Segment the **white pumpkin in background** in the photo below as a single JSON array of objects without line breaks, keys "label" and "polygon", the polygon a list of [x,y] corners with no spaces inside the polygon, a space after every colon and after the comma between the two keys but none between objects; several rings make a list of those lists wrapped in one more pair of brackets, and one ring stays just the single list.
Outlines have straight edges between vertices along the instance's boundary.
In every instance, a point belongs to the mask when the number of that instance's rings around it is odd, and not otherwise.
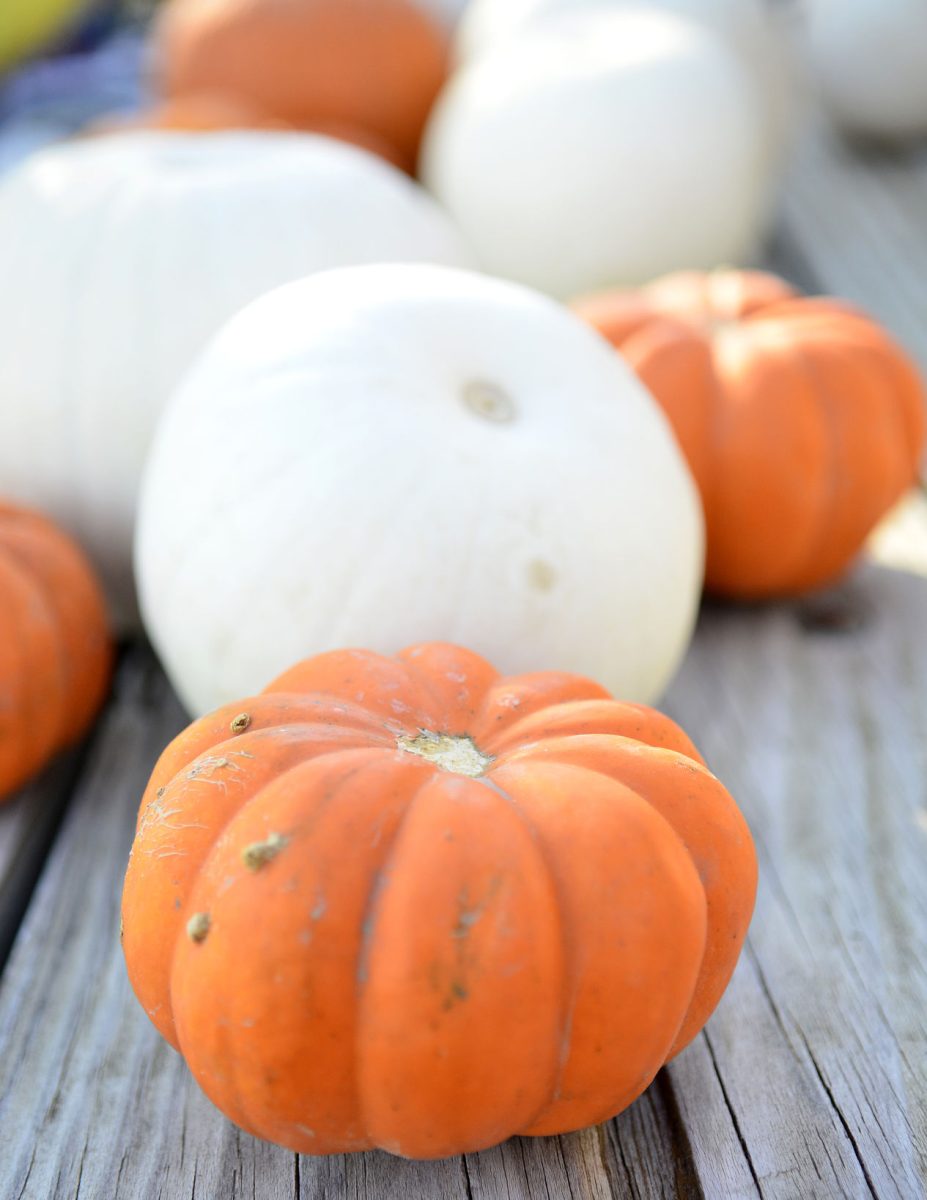
[{"label": "white pumpkin in background", "polygon": [[664,12],[630,9],[553,18],[481,55],[455,75],[439,99],[426,131],[421,165],[423,180],[461,226],[485,269],[563,297],[621,283],[636,284],[672,270],[738,262],[755,252],[769,209],[768,149],[765,120],[757,95],[736,55],[715,34]]},{"label": "white pumpkin in background", "polygon": [[927,3],[923,0],[806,0],[807,42],[811,71],[819,93],[835,121],[848,132],[870,138],[894,141],[927,136]]},{"label": "white pumpkin in background", "polygon": [[591,675],[627,698],[653,699],[670,677],[689,640],[701,587],[703,559],[702,511],[691,479],[662,412],[612,348],[562,306],[527,289],[489,277],[440,267],[394,265],[347,268],[290,284],[255,302],[230,322],[201,357],[162,419],[143,482],[136,548],[137,577],[145,625],[181,697],[196,714],[258,689],[293,661],[331,648],[355,645],[389,653],[417,640],[453,639],[487,656],[508,673],[554,667]]},{"label": "white pumpkin in background", "polygon": [[158,413],[180,377],[209,337],[244,304],[281,283],[323,268],[371,261],[420,260],[466,265],[468,256],[455,229],[420,188],[378,158],[332,139],[298,134],[241,133],[205,135],[139,133],[89,140],[39,152],[0,183],[0,469],[0,493],[48,512],[83,543],[100,570],[118,623],[132,622],[131,552],[136,496],[143,462]]},{"label": "white pumpkin in background", "polygon": [[522,35],[544,21],[567,14],[601,12],[643,7],[670,12],[704,26],[721,37],[740,57],[767,111],[770,144],[777,162],[787,143],[793,115],[795,80],[789,65],[789,48],[782,16],[768,0],[469,0],[455,38],[458,60],[470,59],[504,40]]}]

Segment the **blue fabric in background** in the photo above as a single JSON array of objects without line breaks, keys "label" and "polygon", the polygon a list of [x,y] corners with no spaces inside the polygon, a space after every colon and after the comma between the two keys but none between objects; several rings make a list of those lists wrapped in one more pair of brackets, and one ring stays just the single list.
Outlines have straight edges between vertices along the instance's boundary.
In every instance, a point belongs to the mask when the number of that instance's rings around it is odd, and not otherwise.
[{"label": "blue fabric in background", "polygon": [[118,27],[112,9],[102,9],[80,27],[56,53],[24,64],[0,78],[0,171],[7,169],[39,146],[70,135],[95,118],[117,112],[130,113],[142,107],[146,99],[143,30],[137,27]]}]

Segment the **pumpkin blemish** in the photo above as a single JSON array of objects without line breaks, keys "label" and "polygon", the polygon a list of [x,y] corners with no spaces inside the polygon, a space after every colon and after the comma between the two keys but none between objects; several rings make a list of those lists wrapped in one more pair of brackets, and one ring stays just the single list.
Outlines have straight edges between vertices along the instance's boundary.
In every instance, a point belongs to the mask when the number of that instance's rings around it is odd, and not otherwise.
[{"label": "pumpkin blemish", "polygon": [[188,921],[186,927],[187,934],[194,943],[202,943],[208,935],[211,925],[211,918],[208,912],[199,912],[193,914]]},{"label": "pumpkin blemish", "polygon": [[288,843],[289,839],[279,833],[271,833],[266,840],[249,844],[242,850],[241,857],[244,864],[250,871],[257,871],[273,860]]},{"label": "pumpkin blemish", "polygon": [[251,723],[251,718],[250,714],[246,712],[241,712],[230,722],[230,731],[234,734],[238,734],[243,732],[248,728]]}]

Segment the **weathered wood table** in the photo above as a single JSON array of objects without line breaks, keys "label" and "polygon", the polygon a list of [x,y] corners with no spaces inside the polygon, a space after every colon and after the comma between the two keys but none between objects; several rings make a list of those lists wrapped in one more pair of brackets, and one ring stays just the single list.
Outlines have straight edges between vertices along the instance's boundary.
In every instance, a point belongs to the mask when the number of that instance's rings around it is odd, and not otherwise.
[{"label": "weathered wood table", "polygon": [[[552,1139],[514,1141],[485,1153],[429,1164],[408,1163],[380,1154],[322,1159],[297,1156],[239,1133],[200,1095],[177,1055],[159,1040],[129,990],[119,945],[118,899],[138,800],[156,754],[183,723],[181,711],[147,648],[124,650],[110,704],[88,745],[57,765],[0,816],[0,953],[7,961],[0,985],[0,1199],[110,1198],[439,1198],[776,1197],[785,1200],[869,1196],[914,1200],[927,1190],[927,511],[922,496],[875,539],[877,564],[864,565],[839,591],[799,603],[747,609],[706,606],[690,656],[667,699],[667,708],[689,730],[745,810],[758,843],[761,883],[756,918],[733,984],[707,1029],[630,1110],[601,1128]],[[927,369],[927,158],[862,158],[821,132],[810,135],[793,173],[771,262],[806,288],[839,292],[863,303],[908,343]]]}]

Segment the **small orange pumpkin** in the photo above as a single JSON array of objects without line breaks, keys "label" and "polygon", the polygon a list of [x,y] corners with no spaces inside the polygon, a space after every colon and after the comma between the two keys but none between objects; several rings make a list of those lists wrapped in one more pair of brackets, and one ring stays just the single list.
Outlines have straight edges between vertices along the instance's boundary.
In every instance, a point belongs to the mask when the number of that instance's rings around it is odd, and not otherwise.
[{"label": "small orange pumpkin", "polygon": [[102,593],[87,562],[70,539],[45,518],[20,508],[0,503],[0,800],[5,798],[44,766],[56,752],[77,740],[93,720],[106,692],[112,660]]},{"label": "small orange pumpkin", "polygon": [[876,323],[848,305],[828,298],[801,298],[781,279],[759,272],[717,271],[709,274],[685,273],[668,276],[641,290],[609,292],[578,300],[573,307],[621,351],[669,416],[700,490],[706,517],[707,546],[706,587],[715,593],[748,599],[794,594],[830,583],[846,570],[879,520],[916,480],[925,438],[925,396],[916,369],[897,344]]},{"label": "small orange pumpkin", "polygon": [[253,1133],[306,1153],[333,1153],[377,1146],[408,1157],[431,1158],[487,1147],[515,1133],[550,1134],[605,1120],[626,1106],[703,1026],[729,980],[746,933],[756,893],[756,863],[751,837],[739,810],[682,731],[664,715],[640,705],[619,702],[590,680],[556,671],[501,678],[486,661],[464,649],[432,642],[388,658],[364,651],[333,651],[300,663],[252,699],[228,706],[190,726],[164,751],[144,796],[123,895],[123,945],[133,988],[154,1024],[181,1051],[202,1088],[231,1119]]},{"label": "small orange pumpkin", "polygon": [[443,28],[413,0],[170,0],[156,26],[155,45],[159,87],[170,100],[200,94],[227,95],[292,126],[322,132],[340,129],[365,131],[391,148],[387,156],[412,171],[427,116],[448,72],[448,38]]}]

